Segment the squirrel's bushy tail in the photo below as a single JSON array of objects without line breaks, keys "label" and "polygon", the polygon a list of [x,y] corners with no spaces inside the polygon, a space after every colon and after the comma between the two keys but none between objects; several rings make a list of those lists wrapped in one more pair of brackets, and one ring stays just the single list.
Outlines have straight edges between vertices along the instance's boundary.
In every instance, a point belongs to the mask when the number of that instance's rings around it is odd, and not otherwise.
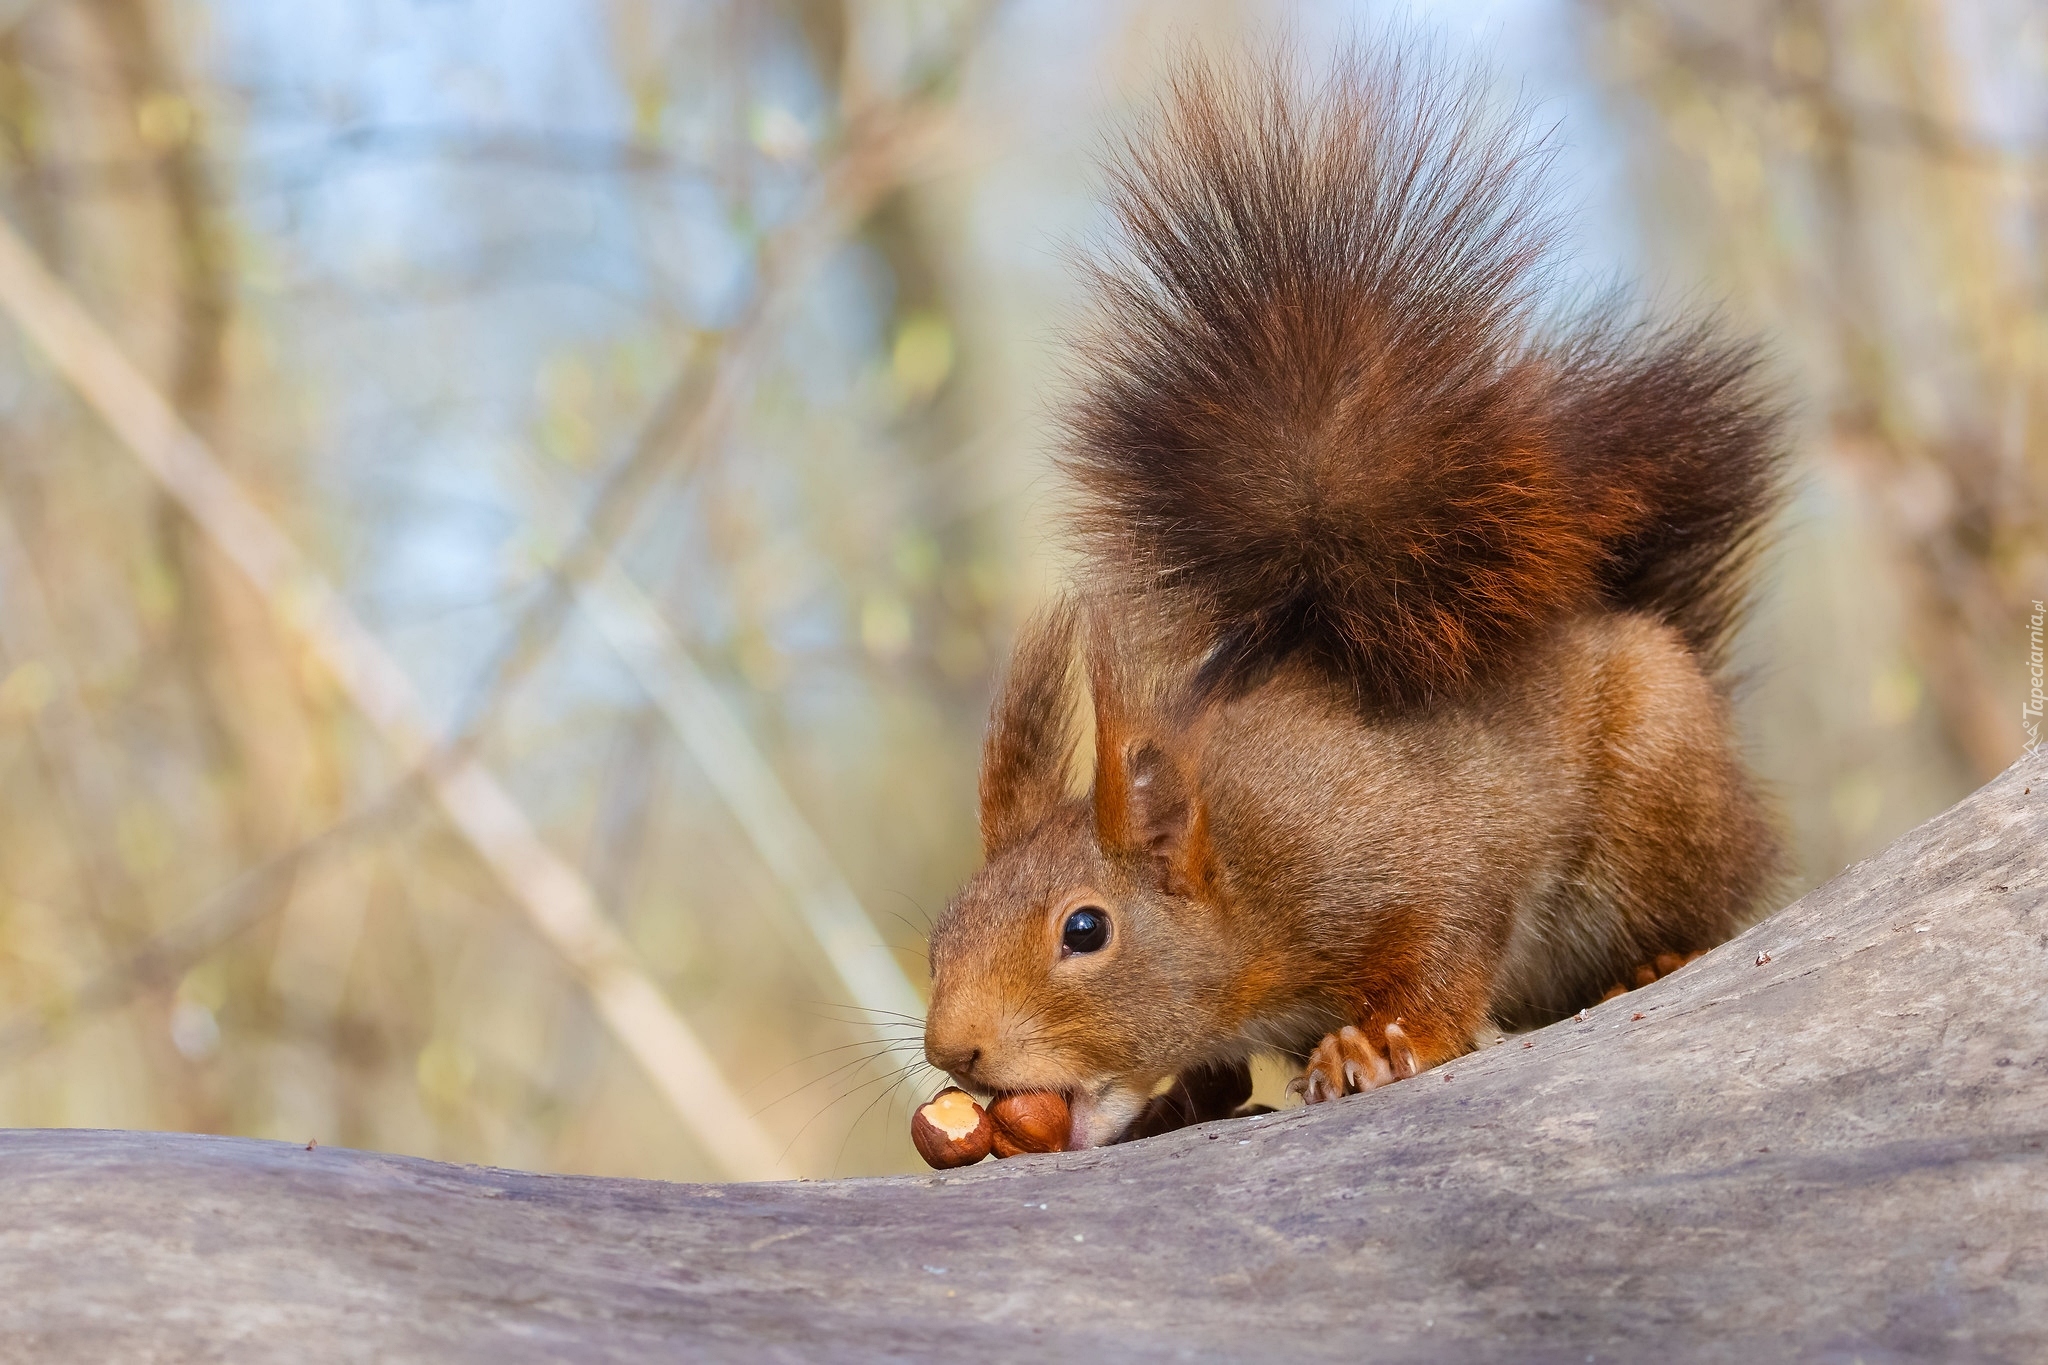
[{"label": "squirrel's bushy tail", "polygon": [[1097,585],[1155,595],[1203,626],[1211,677],[1241,676],[1282,655],[1309,651],[1379,705],[1447,698],[1514,662],[1517,649],[1563,615],[1603,602],[1658,612],[1712,659],[1743,602],[1746,553],[1777,495],[1779,420],[1754,385],[1752,353],[1703,327],[1664,332],[1591,321],[1559,332],[1539,320],[1549,224],[1537,183],[1548,150],[1490,113],[1474,82],[1399,56],[1350,63],[1308,94],[1284,61],[1239,80],[1200,66],[1184,69],[1150,133],[1131,142],[1110,169],[1120,248],[1092,266],[1101,313],[1083,342],[1065,463],[1079,489],[1075,523]]}]

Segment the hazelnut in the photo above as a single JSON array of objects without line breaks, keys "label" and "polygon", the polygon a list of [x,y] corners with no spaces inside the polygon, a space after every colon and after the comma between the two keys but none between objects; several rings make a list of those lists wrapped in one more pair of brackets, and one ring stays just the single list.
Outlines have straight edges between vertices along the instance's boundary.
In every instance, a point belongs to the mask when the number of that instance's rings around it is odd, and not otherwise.
[{"label": "hazelnut", "polygon": [[999,1096],[990,1107],[989,1114],[994,1126],[994,1151],[999,1159],[1025,1153],[1059,1152],[1066,1149],[1070,1124],[1069,1107],[1063,1094],[1053,1091],[1012,1093]]},{"label": "hazelnut", "polygon": [[968,1165],[982,1160],[991,1150],[994,1132],[989,1116],[973,1098],[959,1088],[947,1087],[915,1111],[911,1125],[911,1138],[922,1158],[934,1168],[945,1169]]}]

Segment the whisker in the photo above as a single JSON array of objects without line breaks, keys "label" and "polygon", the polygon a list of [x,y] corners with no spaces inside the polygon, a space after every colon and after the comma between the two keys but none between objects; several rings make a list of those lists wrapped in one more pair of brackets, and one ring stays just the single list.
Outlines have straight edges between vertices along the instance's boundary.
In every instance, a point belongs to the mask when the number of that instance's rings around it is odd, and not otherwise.
[{"label": "whisker", "polygon": [[[870,1048],[876,1046],[877,1039],[862,1039],[857,1041],[824,1048],[796,1059],[754,1080],[740,1089],[739,1093],[744,1096],[793,1069],[822,1057],[856,1048]],[[898,1044],[909,1040],[884,1040],[886,1044]]]},{"label": "whisker", "polygon": [[853,1007],[845,1006],[823,1005],[817,1008],[804,1008],[799,1011],[810,1017],[845,1026],[865,1028],[877,1031],[894,1028],[911,1029],[921,1032],[926,1023],[921,1016],[876,1013],[864,1016],[834,1013],[830,1011],[850,1011]]},{"label": "whisker", "polygon": [[921,1028],[923,1021],[923,1016],[840,1001],[816,1000],[802,1000],[798,1004],[815,1008],[841,1010],[860,1016],[917,1023]]},{"label": "whisker", "polygon": [[836,1175],[843,1165],[846,1149],[855,1131],[875,1106],[897,1094],[909,1079],[909,1068],[899,1069],[890,1084],[884,1087],[854,1118],[847,1128],[835,1157],[832,1169]]},{"label": "whisker", "polygon": [[809,1001],[804,1003],[824,1008],[835,1008],[866,1017],[917,1023],[921,1026],[923,1022],[922,1015],[841,1002],[819,1001]]},{"label": "whisker", "polygon": [[[847,1096],[856,1092],[870,1082],[862,1082],[843,1090],[830,1098],[807,1118],[792,1135],[784,1149],[782,1155],[785,1160],[810,1127],[816,1121]],[[893,1070],[882,1073],[884,1077],[894,1074]]]},{"label": "whisker", "polygon": [[888,1056],[901,1055],[908,1050],[900,1045],[877,1045],[861,1056],[853,1058],[797,1085],[775,1099],[767,1102],[754,1112],[757,1117],[821,1084],[827,1084],[842,1075]]},{"label": "whisker", "polygon": [[815,1113],[795,1132],[783,1153],[784,1159],[811,1126],[836,1106],[872,1085],[893,1082],[921,1063],[913,1062],[885,1072],[878,1076],[848,1087]]},{"label": "whisker", "polygon": [[887,912],[896,917],[921,938],[928,938],[933,922],[932,917],[912,895],[896,889],[890,893],[908,904],[924,921],[922,928],[917,927],[897,911],[891,910]]}]

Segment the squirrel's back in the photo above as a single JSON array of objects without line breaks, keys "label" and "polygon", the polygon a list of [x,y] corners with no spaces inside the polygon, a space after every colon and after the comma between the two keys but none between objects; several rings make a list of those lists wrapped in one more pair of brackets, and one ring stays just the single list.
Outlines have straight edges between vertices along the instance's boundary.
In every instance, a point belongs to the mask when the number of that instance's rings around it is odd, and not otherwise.
[{"label": "squirrel's back", "polygon": [[1549,150],[1491,112],[1476,83],[1398,56],[1351,60],[1310,91],[1285,61],[1230,79],[1197,65],[1181,74],[1148,136],[1125,147],[1110,176],[1120,245],[1093,266],[1100,313],[1083,340],[1065,462],[1078,491],[1076,519],[1090,586],[1144,601],[1194,631],[1207,685],[1238,685],[1284,657],[1305,656],[1342,677],[1369,706],[1404,706],[1466,695],[1562,619],[1602,606],[1646,612],[1676,627],[1712,670],[1745,599],[1745,565],[1779,491],[1779,415],[1757,386],[1753,352],[1701,324],[1659,329],[1597,316],[1546,326],[1542,285],[1551,229],[1537,180]]},{"label": "squirrel's back", "polygon": [[[1728,741],[1728,704],[1677,630],[1638,613],[1592,613],[1570,620],[1531,644],[1516,670],[1492,681],[1465,704],[1403,712],[1360,724],[1345,687],[1299,661],[1281,664],[1222,706],[1203,747],[1200,777],[1220,903],[1249,907],[1247,944],[1275,943],[1279,958],[1243,975],[1252,982],[1284,982],[1291,1010],[1318,999],[1335,1014],[1359,994],[1398,996],[1417,961],[1434,961],[1437,972],[1480,973],[1491,1022],[1521,1028],[1573,1013],[1663,953],[1689,954],[1717,945],[1744,926],[1776,875],[1777,842]],[[1429,943],[1476,931],[1485,949],[1433,953]]]}]

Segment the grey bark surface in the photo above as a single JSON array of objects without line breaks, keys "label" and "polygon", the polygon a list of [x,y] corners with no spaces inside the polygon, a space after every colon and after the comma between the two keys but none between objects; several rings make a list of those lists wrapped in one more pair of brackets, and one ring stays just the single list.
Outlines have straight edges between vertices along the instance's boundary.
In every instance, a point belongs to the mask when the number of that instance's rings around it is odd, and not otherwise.
[{"label": "grey bark surface", "polygon": [[1353,1361],[2043,1361],[2048,1349],[2048,757],[2046,752],[1671,978],[1372,1095],[1092,1152],[1016,1159],[940,1176],[721,1187],[538,1175],[260,1141],[171,1135],[50,1131],[0,1133],[0,1357],[45,1360],[1095,1360],[1329,1358]]}]

